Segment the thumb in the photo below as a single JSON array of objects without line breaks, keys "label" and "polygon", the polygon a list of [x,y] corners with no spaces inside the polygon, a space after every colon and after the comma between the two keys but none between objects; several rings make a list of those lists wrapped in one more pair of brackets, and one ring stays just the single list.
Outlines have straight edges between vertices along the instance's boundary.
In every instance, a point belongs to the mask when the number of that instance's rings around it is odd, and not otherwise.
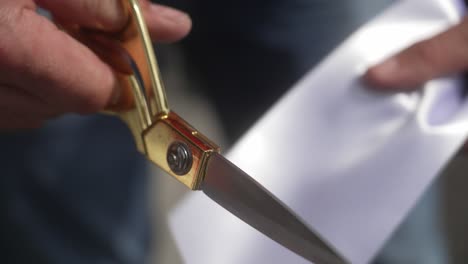
[{"label": "thumb", "polygon": [[468,69],[468,17],[465,17],[462,22],[446,31],[429,39],[415,44],[383,62],[369,69],[364,76],[364,80],[373,87],[377,89],[384,90],[398,89],[401,90],[409,90],[413,89],[427,81],[441,76],[458,72]]},{"label": "thumb", "polygon": [[36,3],[43,8],[49,10],[58,20],[65,22],[73,23],[92,28],[102,29],[108,31],[121,30],[125,25],[128,17],[124,8],[121,0],[36,0]]}]

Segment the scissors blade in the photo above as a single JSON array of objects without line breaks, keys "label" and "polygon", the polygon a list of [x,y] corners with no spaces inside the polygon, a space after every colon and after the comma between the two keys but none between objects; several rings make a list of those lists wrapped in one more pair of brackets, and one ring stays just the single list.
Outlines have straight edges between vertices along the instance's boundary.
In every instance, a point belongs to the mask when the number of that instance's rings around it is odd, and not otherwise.
[{"label": "scissors blade", "polygon": [[325,263],[329,264],[342,263],[347,262],[340,256],[317,235],[306,226],[298,217],[267,190],[252,178],[233,164],[217,153],[213,153],[208,162],[206,174],[201,187],[204,193],[217,203],[239,218],[278,243],[306,259],[315,263]]}]

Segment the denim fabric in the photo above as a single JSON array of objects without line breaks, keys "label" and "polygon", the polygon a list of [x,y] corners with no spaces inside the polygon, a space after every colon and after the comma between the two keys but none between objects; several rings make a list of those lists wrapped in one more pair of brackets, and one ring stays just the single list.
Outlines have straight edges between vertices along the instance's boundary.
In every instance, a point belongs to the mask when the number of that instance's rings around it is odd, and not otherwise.
[{"label": "denim fabric", "polygon": [[0,247],[3,263],[40,263],[55,264],[94,263],[98,264],[117,263],[143,263],[147,254],[149,234],[146,189],[146,174],[143,158],[136,152],[130,133],[118,119],[102,116],[86,117],[68,116],[52,122],[42,129],[35,131],[16,133],[1,133],[0,138],[1,154],[0,163],[1,172],[0,183]]}]

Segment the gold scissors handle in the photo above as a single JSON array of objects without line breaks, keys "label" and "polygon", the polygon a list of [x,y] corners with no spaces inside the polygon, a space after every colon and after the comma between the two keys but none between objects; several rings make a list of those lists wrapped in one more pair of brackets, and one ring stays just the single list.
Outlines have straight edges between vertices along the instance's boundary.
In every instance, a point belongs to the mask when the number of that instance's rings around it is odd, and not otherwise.
[{"label": "gold scissors handle", "polygon": [[126,27],[118,33],[112,33],[94,32],[74,26],[62,25],[68,32],[91,46],[95,46],[98,41],[97,53],[113,67],[120,80],[120,95],[118,101],[111,105],[109,109],[111,113],[119,116],[128,126],[134,137],[137,148],[154,163],[192,190],[198,190],[205,175],[208,160],[211,154],[219,151],[219,147],[200,133],[175,113],[169,109],[163,84],[151,41],[138,0],[122,0],[129,17]]},{"label": "gold scissors handle", "polygon": [[151,41],[141,9],[137,0],[123,0],[125,7],[129,12],[129,20],[126,29],[119,33],[119,41],[130,57],[131,66],[133,70],[133,74],[125,76],[121,83],[124,90],[131,90],[134,102],[129,109],[122,108],[117,110],[118,115],[124,120],[132,131],[138,149],[142,152],[153,162],[192,190],[198,190],[204,177],[208,159],[211,153],[219,151],[219,147],[204,136],[176,114],[169,109],[162,80]]},{"label": "gold scissors handle", "polygon": [[128,61],[133,73],[130,75],[122,74],[120,83],[122,92],[120,96],[121,100],[115,105],[113,105],[114,110],[127,124],[132,131],[138,148],[141,152],[145,152],[145,144],[141,136],[142,132],[150,127],[156,119],[167,116],[170,112],[166,97],[164,88],[153,47],[140,6],[137,0],[122,0],[125,9],[128,11],[129,17],[127,25],[124,29],[116,35],[120,45],[126,52],[128,56]]}]

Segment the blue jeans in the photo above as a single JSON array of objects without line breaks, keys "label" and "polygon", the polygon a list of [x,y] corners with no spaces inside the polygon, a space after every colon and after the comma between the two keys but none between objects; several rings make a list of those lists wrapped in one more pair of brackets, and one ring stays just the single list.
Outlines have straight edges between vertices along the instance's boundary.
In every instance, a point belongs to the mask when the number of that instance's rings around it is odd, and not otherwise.
[{"label": "blue jeans", "polygon": [[87,117],[69,116],[52,122],[42,129],[34,131],[8,134],[3,132],[0,137],[1,154],[0,201],[0,246],[2,263],[26,263],[69,264],[94,263],[98,264],[117,263],[144,263],[148,251],[149,233],[146,187],[147,183],[144,161],[136,151],[131,135],[118,119],[102,116]]}]

